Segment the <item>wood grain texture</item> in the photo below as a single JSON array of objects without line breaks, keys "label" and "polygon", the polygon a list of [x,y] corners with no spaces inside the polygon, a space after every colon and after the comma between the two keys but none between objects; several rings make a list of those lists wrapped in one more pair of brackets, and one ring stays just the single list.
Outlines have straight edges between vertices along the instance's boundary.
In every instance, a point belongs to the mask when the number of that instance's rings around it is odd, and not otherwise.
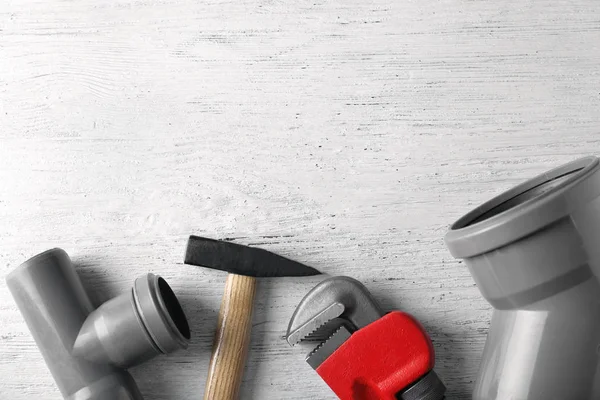
[{"label": "wood grain texture", "polygon": [[252,318],[257,280],[253,277],[234,274],[228,274],[226,280],[222,302],[220,307],[204,396],[204,400],[238,400],[240,388],[245,367],[252,327]]},{"label": "wood grain texture", "polygon": [[[31,255],[56,245],[67,249],[96,304],[130,288],[137,275],[152,271],[169,281],[191,321],[192,339],[189,350],[158,358],[131,370],[147,400],[196,399],[203,393],[225,274],[182,264],[187,237],[194,234],[258,245],[305,263],[331,275],[347,274],[364,282],[386,309],[400,308],[417,316],[432,335],[437,356],[437,371],[448,387],[448,400],[469,398],[489,323],[490,311],[465,267],[449,255],[442,238],[452,221],[489,197],[551,167],[587,154],[600,154],[600,2],[593,0],[552,1],[380,0],[365,1],[189,0],[2,0],[0,10],[0,275],[4,275]],[[263,279],[258,284],[250,352],[241,390],[242,400],[279,400],[334,399],[329,389],[303,360],[308,349],[289,348],[283,337],[294,308],[307,291],[323,277]],[[52,379],[1,278],[0,283],[0,399],[59,399]]]}]

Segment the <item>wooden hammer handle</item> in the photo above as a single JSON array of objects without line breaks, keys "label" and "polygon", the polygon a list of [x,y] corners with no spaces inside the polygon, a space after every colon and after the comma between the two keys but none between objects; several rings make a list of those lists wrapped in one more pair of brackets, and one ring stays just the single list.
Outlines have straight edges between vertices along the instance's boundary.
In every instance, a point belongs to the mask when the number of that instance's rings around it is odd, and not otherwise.
[{"label": "wooden hammer handle", "polygon": [[242,379],[250,338],[253,308],[256,286],[256,278],[237,274],[228,274],[219,314],[205,391],[204,400],[237,400]]}]

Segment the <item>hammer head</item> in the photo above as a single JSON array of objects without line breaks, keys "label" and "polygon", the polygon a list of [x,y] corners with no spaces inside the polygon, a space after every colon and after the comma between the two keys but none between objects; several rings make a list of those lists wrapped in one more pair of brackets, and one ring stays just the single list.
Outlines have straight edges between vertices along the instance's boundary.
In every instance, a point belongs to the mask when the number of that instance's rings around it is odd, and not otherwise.
[{"label": "hammer head", "polygon": [[257,277],[309,276],[320,274],[318,270],[260,248],[251,247],[225,241],[211,239],[195,236],[189,236],[184,262],[187,264],[201,266],[224,271],[229,273]]}]

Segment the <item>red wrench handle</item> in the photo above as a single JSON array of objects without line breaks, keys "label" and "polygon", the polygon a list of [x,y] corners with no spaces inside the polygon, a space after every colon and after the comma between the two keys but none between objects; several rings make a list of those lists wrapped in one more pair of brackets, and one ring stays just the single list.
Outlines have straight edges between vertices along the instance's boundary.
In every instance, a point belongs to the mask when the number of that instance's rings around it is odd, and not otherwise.
[{"label": "red wrench handle", "polygon": [[434,350],[430,339],[424,329],[416,319],[410,315],[399,311],[393,311],[356,332],[317,368],[317,372],[341,400],[395,400],[397,394],[409,387],[434,368]]}]

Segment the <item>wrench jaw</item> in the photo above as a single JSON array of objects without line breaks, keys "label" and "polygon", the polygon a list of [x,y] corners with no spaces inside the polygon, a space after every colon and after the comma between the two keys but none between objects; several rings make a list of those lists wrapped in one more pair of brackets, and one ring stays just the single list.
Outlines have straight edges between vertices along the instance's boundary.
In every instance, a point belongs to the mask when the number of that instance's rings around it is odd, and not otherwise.
[{"label": "wrench jaw", "polygon": [[343,276],[328,278],[316,286],[305,296],[296,309],[290,321],[286,336],[288,343],[293,346],[303,341],[318,341],[319,345],[307,355],[306,361],[315,369],[349,338],[356,331],[381,318],[384,314],[373,297],[364,285],[355,279]]},{"label": "wrench jaw", "polygon": [[293,346],[311,334],[330,320],[339,317],[344,319],[357,329],[361,328],[382,317],[384,313],[365,286],[355,279],[343,276],[326,279],[312,289],[302,300],[293,314],[289,324],[286,336],[288,343]]},{"label": "wrench jaw", "polygon": [[322,342],[306,356],[306,362],[315,370],[341,346],[346,341],[350,338],[352,334],[346,326],[343,324],[337,328],[329,338]]},{"label": "wrench jaw", "polygon": [[287,343],[294,346],[302,341],[307,340],[315,341],[327,335],[327,328],[329,324],[344,313],[345,308],[342,303],[334,302],[321,311],[316,312],[315,314],[310,316],[302,324],[297,321],[302,321],[305,316],[299,314],[305,314],[307,309],[302,306],[302,302],[296,310],[290,322],[286,336]]}]

